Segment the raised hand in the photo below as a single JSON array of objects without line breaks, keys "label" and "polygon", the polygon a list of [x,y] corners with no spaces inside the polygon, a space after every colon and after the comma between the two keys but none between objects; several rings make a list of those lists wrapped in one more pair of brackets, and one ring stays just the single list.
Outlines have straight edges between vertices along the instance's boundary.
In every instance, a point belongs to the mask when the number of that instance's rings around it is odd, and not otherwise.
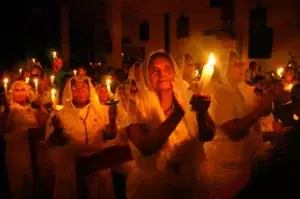
[{"label": "raised hand", "polygon": [[192,110],[198,113],[199,114],[203,114],[204,116],[207,112],[211,102],[211,100],[209,96],[201,95],[193,95],[190,101],[190,105],[192,106]]}]

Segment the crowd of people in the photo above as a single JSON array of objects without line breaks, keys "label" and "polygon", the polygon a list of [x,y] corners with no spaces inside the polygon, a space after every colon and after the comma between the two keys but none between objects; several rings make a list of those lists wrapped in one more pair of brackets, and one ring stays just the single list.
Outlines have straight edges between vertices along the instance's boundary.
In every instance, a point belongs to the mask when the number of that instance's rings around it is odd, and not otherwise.
[{"label": "crowd of people", "polygon": [[[64,71],[62,58],[53,59],[52,70],[46,70],[39,64],[34,64],[29,68],[22,68],[19,74],[13,76],[3,75],[3,80],[8,79],[1,89],[1,120],[0,131],[5,144],[4,157],[7,173],[8,185],[12,198],[33,198],[31,154],[29,147],[28,134],[29,129],[40,129],[45,132],[44,139],[37,145],[40,175],[54,175],[52,198],[77,199],[75,157],[82,155],[89,155],[103,150],[104,168],[86,178],[89,198],[122,198],[137,199],[227,198],[237,197],[244,198],[255,198],[261,196],[268,198],[286,193],[291,181],[297,177],[297,166],[300,162],[295,156],[299,139],[297,133],[300,114],[300,86],[297,82],[298,69],[293,66],[286,67],[281,77],[270,79],[263,75],[247,75],[245,64],[240,60],[235,52],[229,50],[218,55],[214,73],[207,87],[203,88],[201,93],[195,92],[192,88],[199,79],[195,74],[196,68],[193,58],[186,54],[175,60],[168,53],[159,50],[152,53],[144,63],[135,62],[128,69],[106,70],[95,69],[90,73],[86,66],[80,65],[73,71]],[[112,172],[118,173],[125,178],[125,195],[120,197],[122,189],[115,188],[113,181]],[[114,154],[104,152],[108,148],[115,148]],[[127,158],[121,157],[127,155],[119,150],[128,150]],[[53,96],[53,89],[58,90]]]}]

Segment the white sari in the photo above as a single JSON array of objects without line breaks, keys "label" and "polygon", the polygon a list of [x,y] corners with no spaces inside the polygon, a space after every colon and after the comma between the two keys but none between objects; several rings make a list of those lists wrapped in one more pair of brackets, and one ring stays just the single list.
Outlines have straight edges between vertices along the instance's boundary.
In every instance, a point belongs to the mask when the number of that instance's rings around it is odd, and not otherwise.
[{"label": "white sari", "polygon": [[[30,97],[29,92],[26,85],[24,81],[17,81],[12,84],[10,93],[9,94],[10,107],[11,111],[8,117],[8,132],[5,133],[4,138],[6,142],[6,161],[10,186],[11,191],[14,198],[29,198],[32,190],[32,169],[31,164],[28,137],[28,128],[35,128],[39,127],[39,125],[35,115],[35,110],[31,108]],[[13,101],[12,93],[14,89],[16,83],[23,84],[26,89],[27,95],[29,101],[27,105],[23,106]]]},{"label": "white sari", "polygon": [[219,192],[226,191],[227,188],[233,188],[230,186],[243,178],[247,178],[250,177],[252,161],[255,153],[260,147],[263,142],[263,136],[260,130],[259,123],[257,122],[248,130],[248,135],[241,139],[242,140],[235,141],[229,138],[219,126],[231,120],[243,118],[255,110],[257,102],[257,98],[254,92],[254,89],[243,82],[238,85],[238,90],[234,90],[229,83],[227,76],[230,52],[225,52],[220,60],[220,64],[216,66],[218,78],[213,79],[209,93],[212,95],[212,102],[209,111],[216,125],[216,134],[212,142],[205,143],[204,147],[208,159],[210,171],[208,176],[214,190],[210,190]]},{"label": "white sari", "polygon": [[[82,152],[92,152],[105,147],[106,143],[105,143],[103,130],[108,123],[108,113],[102,110],[108,110],[104,106],[99,103],[98,97],[89,79],[88,79],[90,91],[90,103],[83,108],[77,108],[73,105],[72,100],[71,81],[75,78],[71,78],[64,89],[63,102],[64,108],[56,113],[56,116],[60,119],[64,133],[68,137],[70,141],[66,146],[51,148],[52,158],[54,163],[55,177],[55,183],[54,198],[67,199],[77,199],[75,172],[74,158]],[[94,175],[89,176],[87,180],[89,198],[98,198],[109,199],[114,198],[113,193],[110,170],[109,169],[98,172]],[[53,127],[51,121],[47,127],[46,138],[48,138],[53,131]],[[75,77],[76,81],[81,81],[79,77]]]},{"label": "white sari", "polygon": [[[202,143],[197,141],[197,135],[198,129],[196,119],[196,115],[190,111],[188,89],[184,86],[183,81],[180,75],[177,71],[177,66],[173,60],[173,64],[176,72],[176,77],[173,83],[173,91],[176,98],[185,111],[185,115],[176,128],[169,137],[167,141],[159,151],[151,156],[145,157],[140,153],[134,145],[130,143],[132,154],[136,163],[136,167],[129,175],[127,181],[127,198],[130,199],[151,199],[155,198],[159,199],[172,198],[188,198],[192,197],[193,189],[195,185],[195,159],[197,155],[200,162],[204,159],[204,153]],[[154,129],[160,125],[166,118],[161,106],[157,95],[151,87],[148,71],[148,64],[142,67],[141,89],[138,95],[137,106],[141,115],[133,123],[139,122],[147,125],[150,129]],[[180,165],[180,173],[175,173],[172,167],[177,164]],[[149,58],[150,61],[152,54]]]}]

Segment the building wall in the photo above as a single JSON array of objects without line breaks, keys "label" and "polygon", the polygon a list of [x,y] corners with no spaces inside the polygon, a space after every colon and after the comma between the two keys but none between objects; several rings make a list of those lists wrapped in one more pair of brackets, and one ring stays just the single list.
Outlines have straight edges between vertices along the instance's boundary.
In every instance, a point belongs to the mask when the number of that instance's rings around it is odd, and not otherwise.
[{"label": "building wall", "polygon": [[[202,31],[208,29],[216,29],[220,28],[220,8],[210,8],[209,4],[209,0],[198,1],[188,0],[154,0],[150,1],[142,0],[123,0],[123,13],[122,32],[123,36],[129,37],[133,40],[130,46],[145,47],[146,51],[146,55],[153,51],[164,47],[164,12],[170,12],[170,48],[171,54],[175,56],[181,53],[189,53],[193,55],[195,60],[201,62],[206,62],[208,53],[211,51],[217,53],[223,48],[220,40],[216,40],[215,36],[203,36]],[[274,32],[273,55],[271,59],[255,60],[267,70],[287,63],[288,53],[289,52],[296,56],[300,56],[300,30],[299,26],[300,22],[300,11],[299,0],[288,0],[276,2],[272,0],[236,0],[236,19],[235,28],[237,35],[237,41],[233,49],[240,49],[244,61],[248,63],[248,41],[249,19],[249,12],[258,2],[268,8],[268,26],[274,28]],[[176,22],[182,11],[189,17],[190,23],[190,38],[182,39],[176,39]],[[139,41],[139,26],[145,19],[150,25],[150,40],[146,42]]]}]

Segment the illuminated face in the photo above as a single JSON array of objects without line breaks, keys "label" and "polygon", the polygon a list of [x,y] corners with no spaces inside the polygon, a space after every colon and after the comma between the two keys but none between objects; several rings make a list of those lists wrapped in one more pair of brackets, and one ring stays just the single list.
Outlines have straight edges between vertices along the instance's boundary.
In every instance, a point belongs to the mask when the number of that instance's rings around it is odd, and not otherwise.
[{"label": "illuminated face", "polygon": [[184,66],[183,73],[183,79],[190,83],[193,81],[194,76],[196,68],[196,66],[193,61],[188,61],[190,62],[186,62]]},{"label": "illuminated face", "polygon": [[41,72],[42,73],[40,69],[38,67],[34,67],[33,69],[32,67],[31,74],[33,76],[41,76]]},{"label": "illuminated face", "polygon": [[26,89],[24,84],[20,83],[16,83],[13,88],[12,94],[13,96],[13,100],[15,103],[24,104],[22,103],[26,102],[27,98],[27,94]]},{"label": "illuminated face", "polygon": [[55,73],[56,73],[60,71],[63,65],[63,60],[59,58],[55,59],[54,58],[52,65],[54,74]]},{"label": "illuminated face", "polygon": [[284,77],[286,82],[293,82],[294,80],[295,75],[294,71],[290,70],[289,70],[285,73]]},{"label": "illuminated face", "polygon": [[79,68],[78,71],[78,76],[85,77],[87,72],[86,71],[84,68]]},{"label": "illuminated face", "polygon": [[101,103],[103,103],[107,101],[108,101],[109,97],[107,90],[105,86],[101,86],[98,90],[98,96]]},{"label": "illuminated face", "polygon": [[245,71],[246,69],[244,64],[238,60],[238,58],[236,54],[235,53],[231,53],[229,61],[228,72],[228,77],[229,79],[234,81],[235,82],[240,82],[244,81],[245,75]]},{"label": "illuminated face", "polygon": [[71,83],[73,96],[73,101],[78,104],[84,104],[88,102],[90,97],[90,91],[89,87],[88,80],[81,81],[77,81],[73,79]]},{"label": "illuminated face", "polygon": [[153,89],[157,92],[159,92],[172,89],[172,83],[175,77],[174,67],[173,64],[168,58],[161,56],[162,57],[157,57],[152,60],[150,60],[149,69],[148,67],[149,74],[149,78],[151,82]]}]

